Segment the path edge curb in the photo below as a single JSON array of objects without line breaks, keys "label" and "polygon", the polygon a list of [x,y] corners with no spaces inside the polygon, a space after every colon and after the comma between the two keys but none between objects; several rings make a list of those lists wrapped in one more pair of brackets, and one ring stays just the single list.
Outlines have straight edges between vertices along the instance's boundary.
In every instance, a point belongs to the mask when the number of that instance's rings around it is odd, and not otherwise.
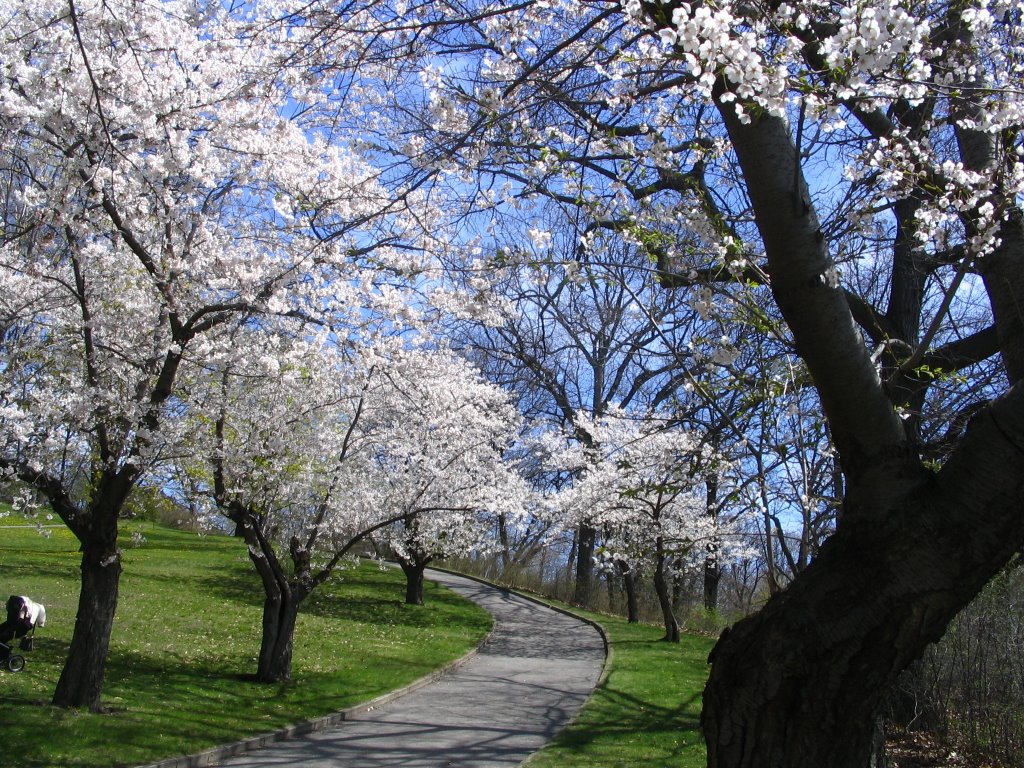
[{"label": "path edge curb", "polygon": [[603,642],[605,653],[605,660],[601,674],[595,688],[604,683],[610,670],[610,665],[613,654],[613,648],[605,628],[598,622],[561,606],[552,604],[529,593],[488,580],[484,578],[447,568],[431,565],[427,570],[435,570],[468,579],[505,592],[510,593],[564,615],[569,616],[591,626],[597,630]]},{"label": "path edge curb", "polygon": [[[614,653],[613,647],[605,629],[599,622],[578,614],[569,609],[548,602],[526,592],[490,581],[484,578],[443,567],[434,566],[428,568],[464,578],[512,594],[561,614],[571,617],[595,628],[601,637],[605,652],[605,658],[601,673],[593,689],[587,697],[588,702],[595,691],[605,683],[610,672]],[[579,718],[587,702],[584,702],[574,716],[570,719],[559,729],[558,734],[572,726]],[[543,746],[525,759],[519,768],[527,768],[536,755],[543,751]],[[550,738],[546,744],[551,743]]]},{"label": "path edge curb", "polygon": [[[564,615],[569,616],[594,628],[601,637],[601,641],[604,645],[604,665],[601,669],[601,675],[594,686],[595,691],[608,679],[608,674],[611,670],[611,658],[614,654],[608,635],[601,623],[559,605],[554,605],[536,596],[496,582],[492,582],[472,574],[435,565],[430,565],[428,570],[438,570],[444,573],[450,573],[479,584],[512,594]],[[574,717],[566,725],[576,722]]]},{"label": "path edge curb", "polygon": [[462,656],[449,662],[407,685],[366,701],[323,716],[307,720],[269,732],[249,737],[188,755],[179,756],[141,765],[135,768],[209,768],[219,765],[223,760],[263,748],[275,743],[327,730],[338,725],[358,713],[369,711],[421,688],[458,669],[473,659],[492,637],[494,631],[493,627],[479,643]]}]

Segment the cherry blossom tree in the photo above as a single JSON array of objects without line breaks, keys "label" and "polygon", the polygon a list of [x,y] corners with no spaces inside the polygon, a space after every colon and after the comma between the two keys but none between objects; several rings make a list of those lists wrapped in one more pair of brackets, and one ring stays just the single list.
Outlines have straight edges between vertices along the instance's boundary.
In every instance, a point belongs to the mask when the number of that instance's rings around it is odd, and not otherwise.
[{"label": "cherry blossom tree", "polygon": [[588,515],[606,534],[595,558],[606,567],[635,577],[651,574],[665,625],[666,641],[679,642],[680,630],[674,611],[671,585],[673,577],[685,571],[704,568],[708,544],[715,541],[719,563],[747,554],[739,534],[742,524],[727,525],[707,512],[707,483],[715,483],[725,476],[724,462],[698,434],[679,428],[673,421],[655,413],[629,413],[616,409],[597,419],[579,413],[580,427],[593,437],[593,446],[562,440],[566,447],[548,451],[552,461],[571,465],[576,479],[572,485],[558,491],[552,503],[566,522]]},{"label": "cherry blossom tree", "polygon": [[[357,239],[346,234],[392,204],[363,163],[342,147],[328,144],[306,120],[306,69],[288,68],[308,46],[299,28],[286,35],[268,19],[207,4],[45,0],[1,5],[0,141],[5,195],[0,267],[0,325],[2,329],[0,469],[39,492],[82,544],[82,583],[74,634],[53,701],[57,705],[98,707],[121,570],[117,523],[124,501],[149,468],[168,458],[166,445],[177,443],[180,378],[218,356],[222,330],[262,315],[331,312],[337,305],[324,280],[383,236],[366,229]],[[275,4],[274,14],[287,12],[286,4]]]},{"label": "cherry blossom tree", "polygon": [[482,381],[463,361],[447,352],[410,349],[402,336],[372,335],[366,327],[341,341],[337,333],[297,334],[286,326],[275,333],[265,323],[232,334],[231,353],[195,383],[180,463],[191,495],[207,499],[210,511],[226,517],[245,544],[265,591],[257,680],[270,682],[290,679],[294,629],[303,601],[360,552],[356,546],[376,535],[389,541],[409,574],[409,591],[422,603],[422,570],[432,557],[458,553],[484,542],[479,517],[492,510],[510,511],[516,500],[515,475],[502,461],[501,447],[515,427],[516,416],[499,389]]},{"label": "cherry blossom tree", "polygon": [[438,349],[407,352],[381,370],[387,385],[380,390],[384,399],[374,404],[374,429],[382,434],[372,451],[375,504],[385,515],[399,517],[400,521],[381,531],[378,538],[398,560],[407,578],[406,603],[422,605],[424,568],[435,559],[489,551],[496,545],[491,533],[498,516],[514,525],[523,515],[530,494],[515,465],[506,458],[506,451],[517,435],[520,417],[504,391],[486,380],[459,356]]},{"label": "cherry blossom tree", "polygon": [[372,493],[366,449],[367,437],[364,420],[368,395],[380,379],[372,356],[341,348],[327,335],[298,339],[262,329],[232,334],[231,355],[195,383],[179,464],[191,499],[206,499],[210,514],[220,513],[234,525],[234,534],[244,540],[264,590],[262,632],[256,679],[264,683],[290,680],[294,632],[299,611],[306,598],[345,564],[348,553],[374,530],[397,519],[364,500]]},{"label": "cherry blossom tree", "polygon": [[[710,55],[697,60],[709,102],[720,115],[744,180],[776,301],[817,386],[847,484],[842,518],[835,534],[800,579],[756,616],[732,629],[717,648],[702,715],[711,765],[790,764],[866,765],[870,757],[876,707],[898,670],[906,666],[1020,546],[1019,502],[1024,472],[1019,437],[1024,418],[1020,387],[1021,315],[1007,307],[1021,296],[1022,228],[1019,88],[1021,38],[1010,9],[949,5],[928,16],[889,2],[842,10],[837,18],[810,7],[781,7],[777,16],[754,19],[757,35],[738,32],[742,10],[675,7],[645,9],[666,29],[670,56],[685,60],[688,47],[705,45]],[[861,221],[887,233],[891,270],[888,312],[872,313],[843,292],[821,218],[829,206],[818,182],[801,167],[803,129],[810,128],[858,137],[845,158]],[[961,370],[999,351],[1011,386],[999,387],[938,468],[924,463],[919,430],[934,369]],[[992,325],[959,329],[954,306],[972,295],[988,300]],[[793,632],[778,634],[780,624],[793,620]],[[845,607],[842,619],[828,611],[836,603]],[[766,712],[779,712],[775,726],[764,720]],[[786,637],[785,650],[770,638]],[[794,205],[778,204],[784,193]]]},{"label": "cherry blossom tree", "polygon": [[891,0],[851,3],[556,2],[409,6],[411,23],[429,31],[437,56],[421,68],[420,110],[395,110],[394,125],[412,116],[423,130],[415,142],[392,146],[439,185],[465,180],[463,190],[484,211],[517,210],[538,197],[589,210],[602,229],[646,248],[667,286],[703,293],[705,303],[749,295],[803,365],[817,394],[842,475],[843,503],[835,531],[808,566],[758,614],[735,626],[717,645],[702,715],[711,766],[865,766],[875,749],[877,705],[894,679],[1024,542],[1019,506],[1024,480],[1024,321],[1020,312],[1024,282],[1021,7],[1013,2],[914,4]]}]

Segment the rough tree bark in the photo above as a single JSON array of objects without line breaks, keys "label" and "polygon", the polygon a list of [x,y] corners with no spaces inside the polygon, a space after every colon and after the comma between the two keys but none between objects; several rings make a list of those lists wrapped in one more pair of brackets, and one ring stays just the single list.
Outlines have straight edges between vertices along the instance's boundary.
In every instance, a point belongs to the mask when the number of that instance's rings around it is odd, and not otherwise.
[{"label": "rough tree bark", "polygon": [[[926,469],[862,343],[843,293],[821,278],[829,264],[826,245],[799,166],[799,158],[785,121],[762,113],[744,126],[729,102],[719,106],[742,171],[768,261],[772,293],[814,378],[847,482],[841,522],[814,562],[784,591],[774,596],[760,613],[741,622],[722,637],[711,655],[712,671],[705,691],[702,723],[708,746],[708,765],[717,768],[864,768],[871,760],[877,706],[896,676],[942,633],[950,620],[1024,543],[1024,388],[1018,383],[977,415],[938,473]],[[997,324],[1024,301],[1020,275],[1024,270],[1019,211],[1004,226],[1004,245],[980,267],[988,282],[1000,283],[989,290]],[[1020,382],[1020,340],[1012,335],[1001,348],[1011,382]]]},{"label": "rough tree bark", "polygon": [[876,710],[897,675],[942,633],[951,619],[1019,548],[1024,534],[1024,481],[1024,390],[1019,386],[973,424],[964,444],[937,475],[898,458],[888,462],[888,482],[868,481],[857,484],[847,497],[847,519],[804,573],[757,614],[735,625],[718,643],[712,655],[712,671],[705,693],[702,725],[708,741],[708,766],[865,768],[870,762]]},{"label": "rough tree bark", "polygon": [[62,707],[86,707],[92,711],[102,711],[101,696],[111,632],[118,601],[121,560],[116,547],[102,542],[82,542],[82,549],[80,593],[72,638],[67,657],[52,698],[52,704]]},{"label": "rough tree bark", "polygon": [[276,589],[265,595],[262,619],[262,631],[256,678],[258,682],[271,683],[289,681],[291,677],[291,665],[293,653],[293,641],[298,612],[301,601],[296,599],[292,591]]}]

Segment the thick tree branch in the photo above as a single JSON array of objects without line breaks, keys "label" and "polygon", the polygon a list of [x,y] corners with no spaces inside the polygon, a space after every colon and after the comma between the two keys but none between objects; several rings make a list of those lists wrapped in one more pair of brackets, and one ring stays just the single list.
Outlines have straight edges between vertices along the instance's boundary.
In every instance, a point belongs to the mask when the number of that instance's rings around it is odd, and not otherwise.
[{"label": "thick tree branch", "polygon": [[[846,474],[858,475],[868,458],[883,453],[903,452],[907,439],[856,328],[850,306],[842,290],[830,285],[828,275],[832,266],[821,229],[801,173],[793,189],[793,169],[800,162],[785,120],[768,114],[757,114],[747,124],[740,120],[734,103],[717,103],[740,163],[767,259],[773,295],[794,336],[798,354],[805,360],[817,385]],[[726,92],[727,84],[721,81],[716,93]]]}]

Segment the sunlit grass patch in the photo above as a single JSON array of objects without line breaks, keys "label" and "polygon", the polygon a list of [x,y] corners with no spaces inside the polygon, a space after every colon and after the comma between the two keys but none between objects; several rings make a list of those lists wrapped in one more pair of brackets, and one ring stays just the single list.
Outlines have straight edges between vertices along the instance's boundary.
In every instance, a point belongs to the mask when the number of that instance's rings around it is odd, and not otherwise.
[{"label": "sunlit grass patch", "polygon": [[[130,522],[126,524],[124,568],[103,697],[110,713],[99,715],[48,706],[68,648],[77,607],[79,556],[75,539],[64,528],[54,528],[47,539],[30,529],[0,529],[0,589],[6,594],[25,594],[46,605],[48,619],[21,674],[0,673],[0,703],[6,742],[17,747],[0,752],[0,767],[69,766],[131,766],[194,751],[346,708],[417,679],[473,647],[490,630],[491,617],[471,603],[428,582],[425,607],[405,606],[403,574],[366,564],[323,586],[303,607],[296,631],[292,684],[263,685],[252,682],[259,645],[262,590],[240,540],[219,536],[199,537],[194,534]],[[138,530],[146,539],[140,547],[130,547],[131,532]]]},{"label": "sunlit grass patch", "polygon": [[579,611],[604,626],[611,645],[610,672],[590,698],[575,722],[558,735],[552,743],[529,761],[530,768],[664,768],[697,768],[705,765],[706,754],[699,730],[701,696],[708,672],[707,657],[714,641],[705,637],[684,635],[679,644],[663,643],[664,628],[643,624],[629,624],[624,619]]}]

